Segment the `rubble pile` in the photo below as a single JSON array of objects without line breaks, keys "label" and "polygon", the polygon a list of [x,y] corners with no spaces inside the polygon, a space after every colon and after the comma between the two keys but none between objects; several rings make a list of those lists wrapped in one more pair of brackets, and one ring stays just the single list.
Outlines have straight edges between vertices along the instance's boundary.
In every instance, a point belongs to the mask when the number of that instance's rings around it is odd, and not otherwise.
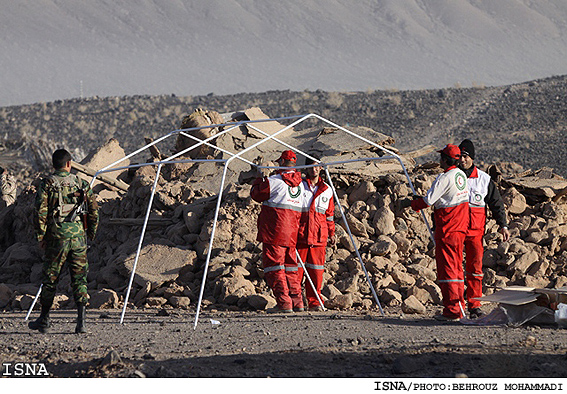
[{"label": "rubble pile", "polygon": [[[143,222],[158,166],[146,166],[120,172],[113,177],[128,186],[126,191],[99,182],[100,224],[98,233],[88,252],[90,271],[88,277],[92,308],[117,308],[123,304],[130,275],[136,262],[136,272],[129,301],[135,308],[195,308],[202,282],[223,165],[211,161],[164,166],[157,183],[155,197],[139,259],[135,262]],[[347,221],[382,306],[400,308],[405,313],[424,313],[428,305],[441,303],[441,292],[436,283],[436,271],[430,234],[421,214],[398,208],[398,201],[413,194],[398,163],[381,162],[358,164],[353,171],[347,164],[329,170]],[[488,219],[485,240],[484,269],[484,294],[491,294],[495,288],[513,285],[554,288],[567,285],[567,181],[547,169],[527,172],[515,164],[499,163],[486,169],[497,182],[507,206],[512,237],[508,242],[501,242],[494,219]],[[263,310],[276,304],[263,278],[261,263],[261,245],[256,240],[256,221],[261,206],[250,198],[250,165],[233,176],[224,189],[206,281],[203,303],[204,308],[235,310],[248,309]],[[37,180],[18,196],[17,203],[0,212],[0,269],[0,308],[17,310],[29,308],[41,280],[41,252],[33,236],[32,216]],[[371,290],[356,255],[337,203],[336,211],[337,245],[327,248],[323,293],[326,307],[332,309],[371,309],[376,307]],[[415,166],[409,156],[404,159],[417,194],[424,195],[441,170],[435,162]],[[69,274],[61,277],[56,305],[60,307],[72,306]],[[112,156],[113,160],[100,163],[94,154],[87,159],[101,168],[124,154],[115,141],[108,141],[113,153],[101,148],[100,154]],[[249,130],[242,126],[244,139],[230,138],[231,143],[251,145]],[[313,131],[315,136],[313,147],[321,146],[327,134],[320,128]],[[377,154],[361,147],[359,153],[371,158]],[[431,224],[431,209],[426,209],[426,216]],[[216,152],[207,151],[203,153],[215,158]],[[272,157],[264,150],[265,162]]]}]

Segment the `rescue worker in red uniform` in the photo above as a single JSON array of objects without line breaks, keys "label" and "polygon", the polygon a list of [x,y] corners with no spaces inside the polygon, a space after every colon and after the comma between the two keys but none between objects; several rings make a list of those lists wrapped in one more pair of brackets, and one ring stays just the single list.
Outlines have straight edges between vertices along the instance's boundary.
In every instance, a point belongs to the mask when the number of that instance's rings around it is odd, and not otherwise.
[{"label": "rescue worker in red uniform", "polygon": [[465,260],[466,295],[470,319],[478,318],[482,315],[480,301],[474,298],[482,297],[482,282],[483,278],[482,261],[484,252],[483,241],[485,230],[487,205],[490,210],[494,219],[500,227],[499,231],[502,235],[505,242],[509,239],[510,233],[507,227],[507,221],[505,207],[497,187],[488,174],[474,166],[475,151],[474,144],[467,138],[460,143],[461,154],[459,165],[468,178],[469,192],[470,221],[464,244]]},{"label": "rescue worker in red uniform", "polygon": [[[322,311],[323,309],[320,303],[324,269],[326,246],[335,244],[335,232],[333,190],[320,178],[321,166],[314,166],[306,169],[306,176],[303,182],[304,209],[301,217],[299,229],[297,249],[309,276],[317,290],[316,294],[307,278],[305,282],[306,296],[309,311]],[[305,165],[315,164],[314,160],[307,158]],[[299,267],[299,272],[303,277],[303,268]]]},{"label": "rescue worker in red uniform", "polygon": [[457,145],[449,144],[440,151],[440,165],[444,172],[436,178],[425,197],[419,197],[413,200],[409,199],[402,201],[402,208],[410,205],[415,212],[433,205],[435,226],[435,255],[438,281],[442,294],[444,308],[442,314],[434,316],[437,321],[457,321],[464,316],[464,288],[463,255],[464,240],[467,232],[469,221],[469,195],[466,175],[457,166],[461,151]]},{"label": "rescue worker in red uniform", "polygon": [[[301,277],[299,273],[296,255],[296,247],[299,225],[303,203],[302,177],[300,172],[294,168],[277,170],[275,174],[269,177],[260,177],[254,181],[251,191],[251,198],[263,204],[257,221],[258,229],[257,240],[263,243],[262,259],[264,272],[264,276],[276,299],[277,306],[269,312],[277,312],[290,313],[304,310],[301,285]],[[294,167],[298,158],[293,151],[288,150],[283,152],[277,162],[280,167]]]}]

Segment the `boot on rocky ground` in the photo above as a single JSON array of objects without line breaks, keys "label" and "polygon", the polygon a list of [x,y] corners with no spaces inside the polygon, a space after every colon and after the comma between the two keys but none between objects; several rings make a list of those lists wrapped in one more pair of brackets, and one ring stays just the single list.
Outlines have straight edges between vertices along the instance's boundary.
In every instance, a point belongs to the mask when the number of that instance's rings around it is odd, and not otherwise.
[{"label": "boot on rocky ground", "polygon": [[49,311],[50,313],[50,305],[42,305],[41,310],[40,316],[34,321],[28,323],[28,327],[33,330],[37,330],[41,333],[47,333],[50,326]]},{"label": "boot on rocky ground", "polygon": [[86,309],[86,305],[82,303],[78,303],[77,306],[77,324],[75,329],[75,333],[78,334],[87,333],[85,326]]}]

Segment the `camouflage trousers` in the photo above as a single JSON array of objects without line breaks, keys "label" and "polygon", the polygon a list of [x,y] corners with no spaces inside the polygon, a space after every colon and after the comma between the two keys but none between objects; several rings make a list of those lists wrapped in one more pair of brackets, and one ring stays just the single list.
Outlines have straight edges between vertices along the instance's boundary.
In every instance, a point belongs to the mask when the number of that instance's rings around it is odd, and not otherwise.
[{"label": "camouflage trousers", "polygon": [[71,284],[73,291],[73,296],[76,303],[82,303],[86,305],[88,303],[87,280],[88,269],[87,252],[87,244],[84,236],[69,238],[53,238],[46,241],[45,257],[43,267],[43,286],[40,299],[42,305],[52,305],[55,295],[57,285],[63,265],[67,262],[71,279]]}]

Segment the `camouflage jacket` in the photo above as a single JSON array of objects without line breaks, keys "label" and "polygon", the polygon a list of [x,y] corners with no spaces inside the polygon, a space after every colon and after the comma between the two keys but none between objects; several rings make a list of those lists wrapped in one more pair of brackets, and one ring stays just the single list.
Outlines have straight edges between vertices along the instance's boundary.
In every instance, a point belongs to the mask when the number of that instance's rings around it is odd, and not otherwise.
[{"label": "camouflage jacket", "polygon": [[0,208],[11,205],[15,202],[16,198],[17,185],[15,179],[10,175],[5,172],[0,176]]},{"label": "camouflage jacket", "polygon": [[[80,214],[71,219],[63,221],[58,219],[58,213],[60,205],[60,199],[59,190],[61,190],[61,201],[68,206],[72,204],[77,206],[81,204],[82,198],[75,195],[81,189],[86,191],[87,201],[87,225],[86,234],[89,239],[94,239],[98,225],[98,206],[96,198],[87,182],[66,171],[57,171],[41,181],[36,196],[34,222],[37,239],[40,243],[46,235],[51,238],[71,238],[85,235],[82,219]],[[69,215],[70,218],[75,215]]]}]

